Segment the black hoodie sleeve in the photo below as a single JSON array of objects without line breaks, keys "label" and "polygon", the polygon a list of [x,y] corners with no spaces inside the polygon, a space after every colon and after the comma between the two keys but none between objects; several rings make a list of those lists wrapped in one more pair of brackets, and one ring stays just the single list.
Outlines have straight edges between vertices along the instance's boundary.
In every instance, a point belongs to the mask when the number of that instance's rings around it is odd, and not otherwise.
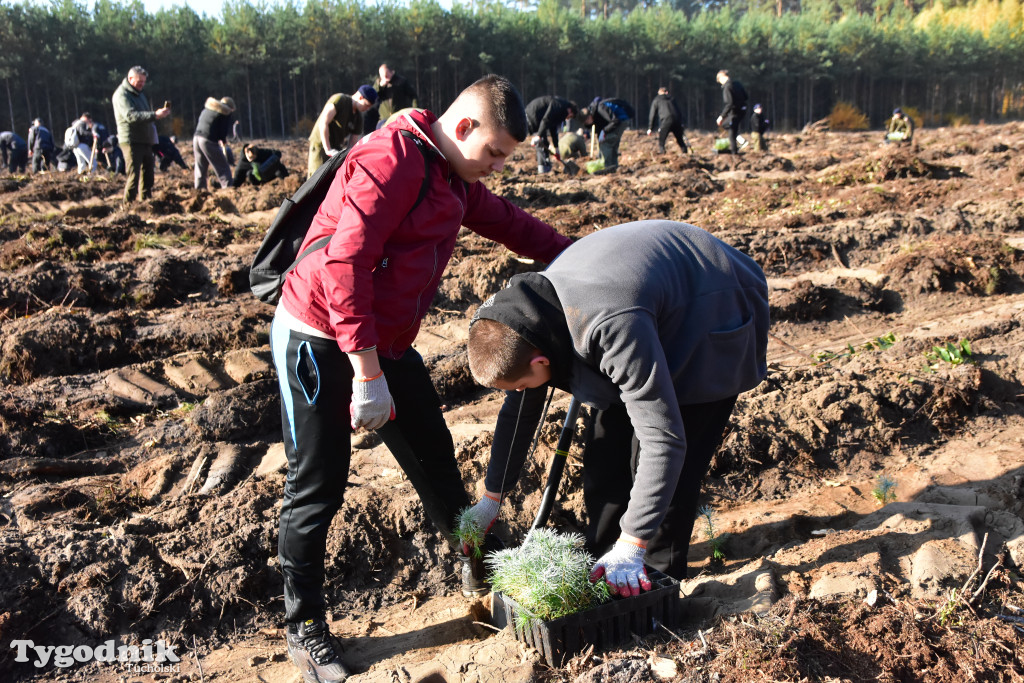
[{"label": "black hoodie sleeve", "polygon": [[513,489],[519,478],[531,444],[542,414],[546,398],[547,387],[543,386],[538,388],[507,392],[504,403],[499,412],[485,482],[486,490],[501,493]]}]

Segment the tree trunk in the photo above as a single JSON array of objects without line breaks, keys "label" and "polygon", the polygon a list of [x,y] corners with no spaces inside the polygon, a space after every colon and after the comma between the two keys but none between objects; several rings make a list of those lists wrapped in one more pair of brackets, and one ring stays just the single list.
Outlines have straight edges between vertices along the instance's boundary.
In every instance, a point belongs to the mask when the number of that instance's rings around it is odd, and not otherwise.
[{"label": "tree trunk", "polygon": [[13,104],[13,100],[10,87],[9,77],[5,77],[5,83],[9,107],[9,112],[11,124],[11,130],[16,131],[17,129],[15,123]]}]

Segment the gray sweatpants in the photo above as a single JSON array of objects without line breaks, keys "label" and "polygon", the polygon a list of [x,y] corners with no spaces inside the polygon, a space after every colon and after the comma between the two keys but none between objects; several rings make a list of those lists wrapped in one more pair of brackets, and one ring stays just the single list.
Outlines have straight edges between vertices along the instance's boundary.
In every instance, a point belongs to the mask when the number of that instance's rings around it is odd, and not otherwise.
[{"label": "gray sweatpants", "polygon": [[208,171],[211,165],[222,188],[231,187],[232,181],[231,169],[218,143],[201,136],[196,136],[193,140],[193,148],[195,160],[194,169],[194,188],[199,189],[206,189]]}]

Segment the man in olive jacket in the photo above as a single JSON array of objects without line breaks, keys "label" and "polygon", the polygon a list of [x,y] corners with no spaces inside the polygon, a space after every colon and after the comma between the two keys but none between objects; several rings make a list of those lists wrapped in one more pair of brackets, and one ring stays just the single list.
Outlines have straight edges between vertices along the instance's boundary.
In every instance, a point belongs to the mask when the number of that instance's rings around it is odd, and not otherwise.
[{"label": "man in olive jacket", "polygon": [[158,143],[158,139],[155,121],[171,114],[168,106],[153,111],[146,97],[142,92],[149,74],[142,66],[133,66],[124,80],[113,94],[112,101],[116,122],[118,139],[126,161],[127,179],[123,200],[127,204],[139,199],[147,200],[151,196],[154,179],[155,159],[152,146]]}]

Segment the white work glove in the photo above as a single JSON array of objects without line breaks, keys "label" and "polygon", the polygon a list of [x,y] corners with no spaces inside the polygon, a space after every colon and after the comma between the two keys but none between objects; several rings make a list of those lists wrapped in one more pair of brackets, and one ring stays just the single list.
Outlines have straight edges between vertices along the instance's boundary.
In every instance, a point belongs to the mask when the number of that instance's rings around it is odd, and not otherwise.
[{"label": "white work glove", "polygon": [[722,120],[723,120],[721,116],[719,116],[718,118],[717,116],[716,123],[719,126],[723,125],[722,124]]},{"label": "white work glove", "polygon": [[330,148],[326,150],[326,153],[328,157],[332,157],[340,152],[341,151],[335,148]]},{"label": "white work glove", "polygon": [[[469,509],[468,514],[472,516],[476,522],[479,528],[483,529],[485,535],[489,531],[496,521],[500,505],[500,500],[496,500],[485,493],[479,502]],[[468,556],[472,550],[467,544],[463,543],[462,546],[463,553]]]},{"label": "white work glove", "polygon": [[379,429],[395,416],[394,405],[384,374],[382,373],[371,379],[354,378],[351,404],[350,407],[352,428]]},{"label": "white work glove", "polygon": [[538,136],[533,136],[531,139],[530,145],[536,147],[540,142],[541,138]]},{"label": "white work glove", "polygon": [[652,129],[647,129],[646,135],[648,136],[652,135]]},{"label": "white work glove", "polygon": [[597,560],[589,578],[591,582],[595,582],[603,577],[614,595],[617,592],[621,597],[638,596],[641,589],[645,591],[650,590],[652,585],[647,576],[643,561],[647,548],[619,539],[610,550]]}]

